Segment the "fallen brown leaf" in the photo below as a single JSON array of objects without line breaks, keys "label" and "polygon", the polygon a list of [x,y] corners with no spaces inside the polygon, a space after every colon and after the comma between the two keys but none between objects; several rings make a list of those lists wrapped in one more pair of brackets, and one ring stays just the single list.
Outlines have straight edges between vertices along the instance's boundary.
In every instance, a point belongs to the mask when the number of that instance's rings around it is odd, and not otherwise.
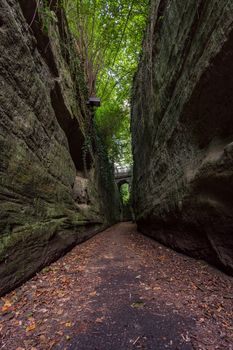
[{"label": "fallen brown leaf", "polygon": [[7,311],[11,308],[12,304],[9,300],[6,300],[5,303],[2,308],[2,312],[6,312]]},{"label": "fallen brown leaf", "polygon": [[26,328],[26,332],[28,332],[32,331],[36,328],[36,324],[34,322],[32,323],[28,326]]}]

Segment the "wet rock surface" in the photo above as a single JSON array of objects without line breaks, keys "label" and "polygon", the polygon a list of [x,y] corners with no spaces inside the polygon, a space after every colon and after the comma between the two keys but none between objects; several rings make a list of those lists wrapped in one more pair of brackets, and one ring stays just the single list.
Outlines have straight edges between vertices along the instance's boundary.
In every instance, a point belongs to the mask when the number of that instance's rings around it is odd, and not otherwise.
[{"label": "wet rock surface", "polygon": [[18,349],[57,350],[120,350],[143,349],[149,350],[166,349],[231,350],[233,342],[232,334],[232,313],[233,283],[232,279],[202,261],[198,261],[177,253],[138,233],[135,225],[128,223],[121,223],[97,235],[88,241],[76,247],[64,257],[51,265],[21,287],[0,300],[0,345],[2,349],[14,350]]},{"label": "wet rock surface", "polygon": [[195,257],[205,259],[233,275],[233,150],[232,146],[233,136],[233,121],[232,117],[233,101],[232,97],[233,81],[233,29],[232,2],[222,3],[213,0],[203,1],[161,1],[153,0],[150,21],[144,43],[144,48],[138,72],[135,78],[132,105],[132,127],[134,162],[133,190],[136,219],[141,231],[172,247]]}]

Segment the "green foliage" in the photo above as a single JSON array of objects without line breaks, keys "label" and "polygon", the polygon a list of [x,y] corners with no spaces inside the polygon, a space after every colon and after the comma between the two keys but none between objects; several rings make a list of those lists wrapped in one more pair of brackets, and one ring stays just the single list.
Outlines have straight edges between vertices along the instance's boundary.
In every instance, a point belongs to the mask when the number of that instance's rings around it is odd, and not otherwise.
[{"label": "green foliage", "polygon": [[73,42],[71,43],[72,49],[69,49],[70,43],[66,43],[66,50],[70,58],[70,67],[74,67],[74,76],[79,75],[77,60],[80,60],[84,70],[86,83],[90,95],[98,95],[102,100],[102,106],[96,111],[95,116],[96,125],[107,148],[110,159],[116,164],[132,164],[130,125],[130,106],[129,102],[131,91],[132,80],[137,67],[143,34],[146,23],[148,4],[149,0],[59,0],[55,2],[51,0],[37,0],[38,14],[42,21],[44,31],[48,32],[50,24],[56,22],[57,18],[55,12],[62,7],[66,13],[69,26],[75,40],[75,45],[77,52],[76,59],[73,54]]},{"label": "green foliage", "polygon": [[57,22],[57,18],[55,13],[51,8],[51,0],[37,0],[37,9],[40,20],[41,18],[42,24],[42,30],[46,33],[48,33],[50,24],[52,23],[56,23]]},{"label": "green foliage", "polygon": [[122,200],[123,205],[128,205],[130,200],[130,198],[129,185],[126,183],[122,185],[120,189],[121,200]]},{"label": "green foliage", "polygon": [[89,94],[93,95],[97,94],[102,100],[102,106],[96,113],[96,124],[107,147],[109,155],[113,162],[118,163],[131,163],[130,114],[129,101],[130,97],[132,80],[137,66],[144,29],[146,24],[148,1],[141,0],[64,0],[63,5],[66,11],[69,25],[72,32],[76,40],[76,44],[77,52],[82,61],[89,90]]},{"label": "green foliage", "polygon": [[131,157],[131,146],[130,127],[129,112],[127,108],[123,109],[121,105],[114,102],[109,101],[109,103],[105,103],[101,108],[97,110],[96,115],[96,122],[100,131],[103,140],[108,150],[109,156],[112,162],[119,164],[123,162],[124,163],[129,164],[132,162]]},{"label": "green foliage", "polygon": [[[73,78],[77,77],[80,85],[80,75],[77,69],[81,64],[84,69],[86,84],[88,88],[89,95],[98,95],[102,101],[102,106],[95,112],[95,121],[101,137],[105,144],[110,158],[114,164],[132,164],[130,121],[130,99],[132,80],[136,70],[141,47],[142,37],[146,23],[148,4],[149,0],[37,0],[37,11],[43,25],[44,32],[48,32],[50,25],[57,22],[56,12],[60,9],[64,9],[66,13],[69,27],[73,35],[64,45],[69,58],[69,64],[72,69]],[[80,122],[83,132],[85,122],[81,120]],[[74,43],[76,50],[76,58],[74,52]]]}]

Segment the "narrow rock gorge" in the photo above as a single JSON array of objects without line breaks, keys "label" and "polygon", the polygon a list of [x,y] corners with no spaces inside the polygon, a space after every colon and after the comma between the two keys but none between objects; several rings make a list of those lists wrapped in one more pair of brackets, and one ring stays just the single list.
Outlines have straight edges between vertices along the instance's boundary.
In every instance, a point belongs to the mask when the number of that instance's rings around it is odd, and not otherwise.
[{"label": "narrow rock gorge", "polygon": [[204,259],[233,275],[233,100],[232,96],[233,86],[233,1],[193,0],[188,1],[178,0],[152,0],[150,20],[145,37],[139,68],[134,81],[132,104],[132,126],[134,165],[133,197],[136,219],[140,231],[175,249],[197,258]]},{"label": "narrow rock gorge", "polygon": [[[60,0],[51,0],[42,16],[40,7],[48,3],[35,0],[0,0],[0,241],[0,296],[21,284],[45,266],[56,260],[74,246],[114,223],[132,217],[131,208],[122,216],[118,190],[114,178],[113,163],[110,162],[94,116],[94,110],[87,104],[90,94],[85,73],[85,62],[78,49],[78,40],[74,38],[63,4]],[[133,85],[131,120],[134,164],[132,192],[134,212],[139,231],[179,251],[200,259],[204,259],[233,275],[233,114],[233,33],[232,2],[223,3],[216,0],[190,0],[184,4],[184,0],[151,0],[149,22],[145,34],[140,61]],[[107,130],[119,121],[106,119]],[[113,133],[115,145],[122,147],[121,143]],[[110,119],[114,113],[108,105],[107,111]],[[131,188],[131,169],[127,180]],[[128,114],[118,108],[116,113]],[[125,106],[129,106],[127,101],[120,102]]]},{"label": "narrow rock gorge", "polygon": [[233,294],[233,0],[0,0],[0,349],[15,350],[128,350],[138,349],[155,350],[233,350],[232,300]]},{"label": "narrow rock gorge", "polygon": [[56,259],[73,246],[118,220],[119,214],[118,193],[113,181],[113,173],[100,140],[94,128],[91,111],[87,105],[88,95],[84,80],[84,75],[62,10],[57,5],[57,1],[50,1],[53,10],[49,26],[41,19],[36,10],[37,0],[0,0],[0,180],[0,295],[5,293],[23,282],[40,269]]}]

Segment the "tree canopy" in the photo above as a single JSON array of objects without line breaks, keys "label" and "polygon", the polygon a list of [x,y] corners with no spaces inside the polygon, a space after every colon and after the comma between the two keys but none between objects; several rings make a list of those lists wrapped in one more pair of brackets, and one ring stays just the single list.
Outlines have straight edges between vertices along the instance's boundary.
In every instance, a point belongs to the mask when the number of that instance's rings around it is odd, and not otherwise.
[{"label": "tree canopy", "polygon": [[104,141],[107,147],[110,158],[114,163],[131,163],[130,110],[130,96],[132,81],[137,65],[140,52],[142,39],[147,18],[148,0],[64,0],[64,4],[70,28],[75,38],[78,53],[83,63],[90,95],[98,95],[102,101],[102,106],[95,112],[95,120]]}]

